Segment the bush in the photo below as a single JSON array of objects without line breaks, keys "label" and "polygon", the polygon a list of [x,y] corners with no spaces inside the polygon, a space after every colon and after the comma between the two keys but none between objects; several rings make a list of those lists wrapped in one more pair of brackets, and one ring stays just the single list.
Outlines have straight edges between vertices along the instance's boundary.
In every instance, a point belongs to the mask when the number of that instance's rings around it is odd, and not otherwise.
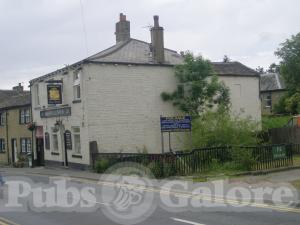
[{"label": "bush", "polygon": [[198,118],[193,121],[193,137],[192,135],[193,146],[197,148],[206,147],[226,146],[231,145],[256,145],[259,141],[256,134],[259,128],[258,123],[254,122],[249,118],[241,118],[237,116],[231,116],[228,111],[222,111],[212,112],[210,111],[203,114]]},{"label": "bush", "polygon": [[100,160],[96,162],[95,169],[97,173],[102,173],[106,171],[109,167],[109,161],[106,159],[100,159]]},{"label": "bush", "polygon": [[262,127],[264,131],[266,131],[273,128],[279,128],[285,126],[292,117],[290,116],[279,116],[269,115],[266,115],[262,116]]},{"label": "bush", "polygon": [[163,178],[164,176],[164,167],[162,162],[158,161],[154,162],[156,161],[154,161],[150,163],[149,162],[148,167],[156,179],[157,178]]},{"label": "bush", "polygon": [[175,163],[169,162],[165,162],[163,166],[163,173],[164,177],[168,177],[175,176],[177,173],[176,168],[174,164]]},{"label": "bush", "polygon": [[256,161],[252,154],[252,150],[250,149],[237,147],[233,147],[231,151],[232,163],[236,164],[234,165],[235,169],[240,170],[247,171],[251,171],[253,166],[255,165]]}]

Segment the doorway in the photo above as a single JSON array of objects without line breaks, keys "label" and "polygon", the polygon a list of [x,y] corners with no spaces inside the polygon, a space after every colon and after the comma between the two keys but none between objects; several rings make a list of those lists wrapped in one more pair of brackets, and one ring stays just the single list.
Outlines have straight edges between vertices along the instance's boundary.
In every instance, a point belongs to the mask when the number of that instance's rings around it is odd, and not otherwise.
[{"label": "doorway", "polygon": [[44,142],[43,138],[37,138],[36,141],[37,158],[37,166],[42,166],[46,165],[44,163]]},{"label": "doorway", "polygon": [[17,144],[17,139],[13,138],[15,139],[11,139],[12,158],[12,163],[14,163],[18,161],[18,157]]}]

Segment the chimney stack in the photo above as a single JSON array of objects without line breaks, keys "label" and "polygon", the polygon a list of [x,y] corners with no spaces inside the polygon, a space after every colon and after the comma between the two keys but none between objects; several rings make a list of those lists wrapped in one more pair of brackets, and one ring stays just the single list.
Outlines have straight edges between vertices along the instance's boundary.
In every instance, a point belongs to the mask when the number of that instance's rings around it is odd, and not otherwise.
[{"label": "chimney stack", "polygon": [[116,37],[116,43],[129,40],[130,38],[130,22],[126,20],[126,15],[125,15],[122,13],[120,13],[119,23],[118,21],[116,24],[116,29],[115,33]]},{"label": "chimney stack", "polygon": [[154,18],[154,27],[150,28],[151,36],[152,52],[154,59],[157,63],[164,63],[165,59],[164,52],[164,38],[163,31],[164,31],[163,27],[160,27],[159,24],[159,16],[155,15]]},{"label": "chimney stack", "polygon": [[13,91],[22,92],[24,91],[24,87],[20,84],[22,83],[19,83],[18,86],[14,86],[13,89]]}]

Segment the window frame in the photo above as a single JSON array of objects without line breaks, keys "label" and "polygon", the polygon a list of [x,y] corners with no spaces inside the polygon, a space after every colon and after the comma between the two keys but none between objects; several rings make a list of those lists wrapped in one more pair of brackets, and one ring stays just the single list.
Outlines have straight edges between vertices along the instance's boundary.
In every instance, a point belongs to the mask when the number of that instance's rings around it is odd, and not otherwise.
[{"label": "window frame", "polygon": [[6,112],[5,111],[1,111],[0,114],[0,126],[4,126],[6,123]]},{"label": "window frame", "polygon": [[39,94],[40,91],[39,84],[36,84],[35,89],[35,95],[36,93],[35,100],[36,106],[40,106],[40,92]]},{"label": "window frame", "polygon": [[[74,154],[79,155],[83,154],[82,153],[81,136],[81,130],[79,126],[75,126],[77,127],[72,127],[72,134],[73,144]],[[78,150],[77,145],[79,143],[79,148]],[[79,142],[76,142],[78,141],[79,139]]]},{"label": "window frame", "polygon": [[4,138],[0,138],[0,151],[1,153],[5,152],[6,148],[6,142]]},{"label": "window frame", "polygon": [[50,145],[51,141],[50,140],[50,136],[49,132],[45,132],[44,136],[45,140],[45,148],[46,150],[50,150]]},{"label": "window frame", "polygon": [[81,83],[82,71],[81,69],[76,71],[75,70],[73,77],[73,99],[76,100],[81,100]]},{"label": "window frame", "polygon": [[264,103],[265,108],[272,108],[272,97],[271,93],[269,93],[265,96],[264,100],[265,104]]},{"label": "window frame", "polygon": [[29,153],[31,153],[32,143],[31,138],[20,138],[20,152],[24,154]]},{"label": "window frame", "polygon": [[29,124],[31,121],[31,115],[30,108],[23,108],[19,110],[19,123],[22,124]]},{"label": "window frame", "polygon": [[[52,143],[51,141],[52,148],[52,152],[59,152],[58,134],[57,132],[53,132],[52,135]],[[56,141],[55,143],[53,142]]]}]

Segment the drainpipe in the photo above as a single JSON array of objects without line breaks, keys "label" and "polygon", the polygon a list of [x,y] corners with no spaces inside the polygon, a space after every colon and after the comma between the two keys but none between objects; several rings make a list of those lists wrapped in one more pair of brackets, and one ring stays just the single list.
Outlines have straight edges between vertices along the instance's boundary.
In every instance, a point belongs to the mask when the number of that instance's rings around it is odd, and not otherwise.
[{"label": "drainpipe", "polygon": [[5,115],[6,131],[6,143],[7,141],[6,145],[7,151],[7,156],[8,164],[10,164],[10,158],[9,143],[9,138],[8,131],[9,133],[8,122],[8,112],[9,111],[5,110]]},{"label": "drainpipe", "polygon": [[[32,163],[31,167],[33,168],[35,163],[34,160],[34,147],[33,149],[34,143],[36,146],[36,143],[34,139],[34,134],[35,130],[32,130],[31,134],[32,138],[31,136],[32,139],[31,144],[31,153]],[[33,111],[32,96],[32,85],[30,84],[30,101],[31,105],[30,103],[31,107],[29,108],[31,108],[30,112],[31,118],[31,123],[33,123]]]}]

